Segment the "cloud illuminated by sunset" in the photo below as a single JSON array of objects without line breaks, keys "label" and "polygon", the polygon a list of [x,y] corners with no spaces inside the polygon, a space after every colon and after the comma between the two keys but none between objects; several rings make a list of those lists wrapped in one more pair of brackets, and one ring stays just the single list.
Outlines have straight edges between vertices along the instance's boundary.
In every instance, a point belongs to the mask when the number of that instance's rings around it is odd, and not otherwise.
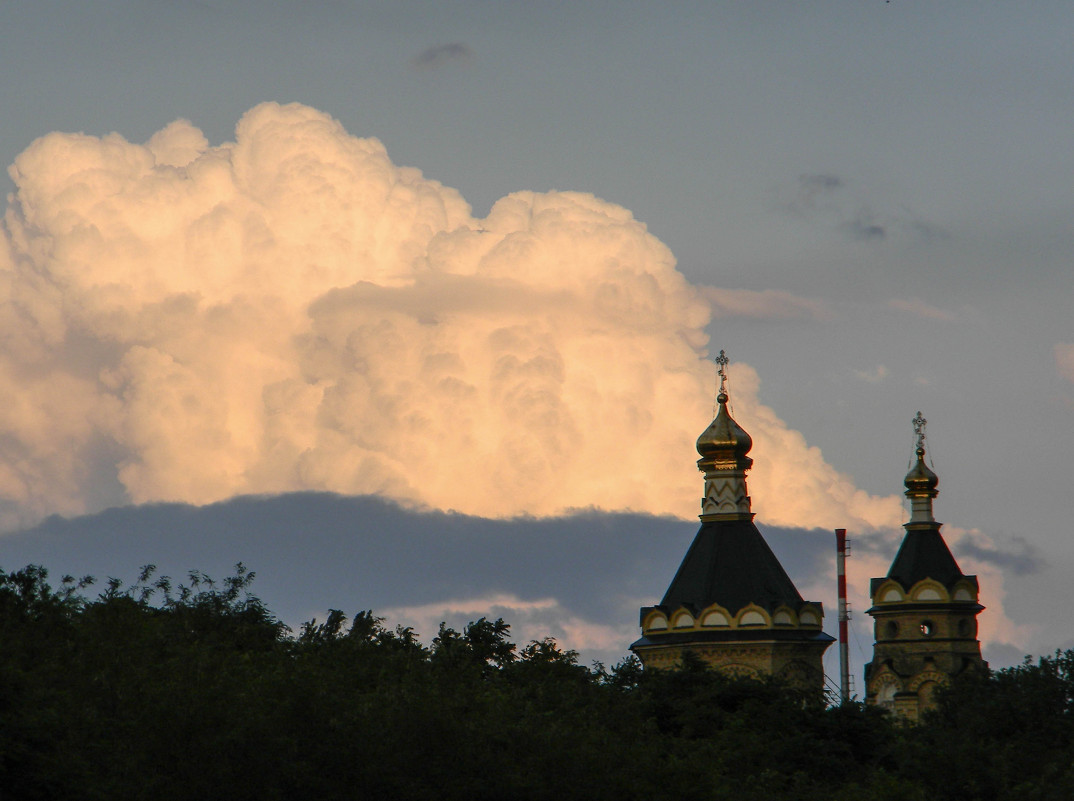
[{"label": "cloud illuminated by sunset", "polygon": [[[544,515],[588,507],[693,517],[701,490],[693,442],[710,418],[714,375],[706,353],[710,300],[779,314],[821,314],[817,305],[778,294],[702,291],[682,276],[669,249],[622,207],[579,192],[513,192],[479,220],[458,192],[392,161],[380,141],[353,136],[331,117],[307,106],[267,103],[248,111],[237,125],[235,141],[213,147],[190,122],[176,121],[140,145],[112,136],[51,133],[26,148],[10,170],[17,187],[0,239],[3,355],[0,364],[0,495],[8,526],[54,512],[77,513],[122,503],[173,500],[202,504],[238,495],[310,489],[379,494],[416,505],[487,516]],[[742,362],[733,366],[736,414],[756,440],[752,490],[759,516],[775,525],[891,527],[901,521],[898,501],[864,494],[758,400],[757,374]]]}]

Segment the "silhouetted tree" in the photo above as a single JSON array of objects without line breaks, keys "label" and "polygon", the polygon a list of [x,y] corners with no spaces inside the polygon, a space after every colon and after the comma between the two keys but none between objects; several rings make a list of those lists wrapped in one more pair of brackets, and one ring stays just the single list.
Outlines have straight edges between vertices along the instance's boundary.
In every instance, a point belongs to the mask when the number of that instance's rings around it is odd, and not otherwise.
[{"label": "silhouetted tree", "polygon": [[197,571],[177,585],[149,565],[131,586],[110,578],[96,597],[85,597],[92,580],[64,577],[54,589],[40,566],[0,575],[0,799],[288,799],[292,798],[493,799],[763,799],[916,801],[920,799],[1066,799],[1074,782],[1074,651],[1003,671],[966,677],[939,695],[939,708],[918,726],[897,725],[880,710],[855,704],[836,707],[775,681],[729,677],[689,657],[679,670],[643,671],[633,657],[611,668],[581,666],[577,655],[547,638],[516,647],[504,620],[479,619],[458,631],[443,625],[428,648],[407,628],[390,629],[368,610],[349,618],[337,609],[291,633],[250,590],[254,575],[241,565],[220,583]]}]

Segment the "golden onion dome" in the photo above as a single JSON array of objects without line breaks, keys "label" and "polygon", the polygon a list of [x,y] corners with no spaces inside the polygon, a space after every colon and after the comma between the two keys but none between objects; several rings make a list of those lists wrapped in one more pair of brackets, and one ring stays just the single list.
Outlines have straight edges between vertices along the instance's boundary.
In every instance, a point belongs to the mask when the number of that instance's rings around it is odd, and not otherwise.
[{"label": "golden onion dome", "polygon": [[907,491],[906,496],[926,494],[934,498],[937,494],[938,480],[938,475],[926,465],[924,460],[925,450],[920,444],[916,450],[917,462],[907,474],[904,481]]},{"label": "golden onion dome", "polygon": [[727,409],[728,396],[722,391],[717,397],[718,407],[717,415],[697,440],[696,448],[703,460],[725,459],[731,456],[737,460],[743,459],[752,447],[752,437],[734,421]]}]

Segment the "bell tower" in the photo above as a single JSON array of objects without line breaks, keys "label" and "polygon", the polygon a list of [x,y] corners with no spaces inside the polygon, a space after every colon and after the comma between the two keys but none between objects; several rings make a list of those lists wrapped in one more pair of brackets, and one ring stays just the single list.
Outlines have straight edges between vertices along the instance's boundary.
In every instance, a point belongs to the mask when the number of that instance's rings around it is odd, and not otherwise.
[{"label": "bell tower", "polygon": [[721,350],[718,359],[720,382],[715,418],[697,440],[698,466],[704,475],[704,495],[701,502],[700,529],[659,605],[642,607],[640,621],[643,636],[630,646],[646,668],[669,668],[678,665],[687,650],[720,670],[742,675],[776,675],[798,686],[822,691],[824,674],[821,656],[834,639],[822,631],[823,609],[821,603],[804,601],[754,523],[745,475],[754,462],[749,456],[753,440],[730,415],[726,387],[728,357]]},{"label": "bell tower", "polygon": [[965,671],[986,669],[977,637],[977,616],[985,608],[978,603],[978,577],[962,573],[940,533],[941,524],[933,518],[932,502],[938,493],[938,476],[925,463],[925,420],[919,411],[913,421],[916,438],[916,462],[905,477],[906,495],[910,500],[911,514],[904,539],[886,577],[871,579],[870,591],[872,606],[866,612],[874,618],[875,639],[873,661],[865,666],[866,702],[890,709],[901,718],[915,722],[932,704],[933,690]]}]

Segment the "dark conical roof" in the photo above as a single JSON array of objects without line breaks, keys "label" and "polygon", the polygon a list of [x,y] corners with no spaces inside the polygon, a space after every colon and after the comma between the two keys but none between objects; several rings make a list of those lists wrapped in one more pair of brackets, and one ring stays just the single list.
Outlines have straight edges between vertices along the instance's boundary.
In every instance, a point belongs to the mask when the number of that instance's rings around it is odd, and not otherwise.
[{"label": "dark conical roof", "polygon": [[751,519],[704,521],[660,605],[670,608],[686,606],[698,611],[715,602],[734,614],[752,602],[770,612],[783,603],[794,609],[801,607],[803,599]]},{"label": "dark conical roof", "polygon": [[897,555],[888,573],[888,577],[897,580],[906,590],[927,577],[949,587],[964,576],[939,531],[939,525],[918,529],[908,529]]}]

